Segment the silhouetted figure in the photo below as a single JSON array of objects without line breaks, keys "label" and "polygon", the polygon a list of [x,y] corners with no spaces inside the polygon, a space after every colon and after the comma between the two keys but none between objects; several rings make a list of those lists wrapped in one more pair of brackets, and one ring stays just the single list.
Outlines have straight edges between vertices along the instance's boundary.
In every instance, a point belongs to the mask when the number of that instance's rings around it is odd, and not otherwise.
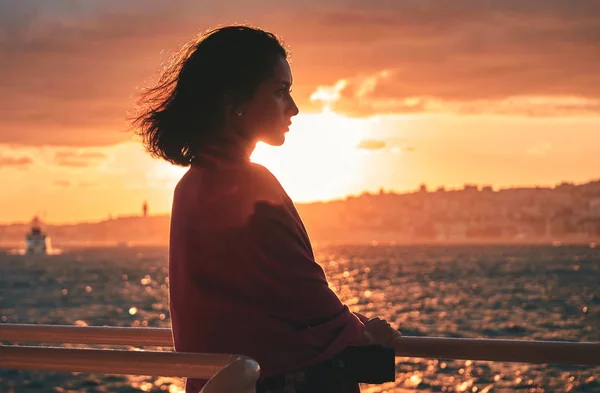
[{"label": "silhouetted figure", "polygon": [[[262,368],[256,392],[358,392],[358,381],[380,382],[394,379],[394,354],[391,348],[364,345],[388,343],[399,334],[387,322],[352,313],[330,288],[322,268],[315,260],[309,237],[293,203],[274,176],[264,167],[249,160],[258,140],[274,146],[282,146],[292,118],[300,112],[290,94],[292,76],[285,49],[273,34],[245,26],[230,26],[210,31],[188,44],[163,73],[157,85],[146,92],[141,101],[142,110],[133,124],[149,152],[174,164],[191,167],[175,188],[171,219],[169,254],[169,303],[175,350],[187,352],[244,354],[257,360]],[[185,392],[198,392],[207,381],[188,379]],[[359,375],[364,370],[380,373]]]},{"label": "silhouetted figure", "polygon": [[147,217],[148,213],[148,209],[149,209],[147,201],[144,201],[143,206],[142,204],[142,209],[143,217]]}]

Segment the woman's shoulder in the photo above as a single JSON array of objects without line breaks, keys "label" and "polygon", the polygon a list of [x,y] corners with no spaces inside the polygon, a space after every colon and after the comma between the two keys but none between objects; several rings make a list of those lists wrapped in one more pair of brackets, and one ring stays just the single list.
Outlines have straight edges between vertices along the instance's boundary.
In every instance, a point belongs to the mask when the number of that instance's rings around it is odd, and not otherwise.
[{"label": "woman's shoulder", "polygon": [[179,183],[176,190],[173,206],[173,214],[186,222],[193,222],[194,227],[213,228],[222,228],[239,227],[248,224],[250,218],[263,211],[264,206],[280,207],[285,204],[285,199],[275,178],[268,169],[261,165],[252,163],[232,170],[215,172],[196,170],[189,171]]},{"label": "woman's shoulder", "polygon": [[175,193],[176,199],[181,199],[189,201],[194,200],[201,205],[215,207],[222,205],[228,206],[237,205],[251,205],[258,201],[280,204],[283,202],[285,193],[274,175],[265,167],[257,163],[247,162],[249,163],[225,170],[208,170],[192,167],[184,176],[176,187]]},{"label": "woman's shoulder", "polygon": [[280,184],[272,173],[265,167],[257,163],[250,163],[246,167],[244,172],[239,180],[238,184],[241,192],[247,197],[254,200],[263,200],[278,203],[282,203],[283,192]]},{"label": "woman's shoulder", "polygon": [[252,178],[256,181],[264,183],[265,186],[276,186],[276,187],[280,186],[279,182],[269,169],[262,165],[251,161],[247,167],[248,172]]}]

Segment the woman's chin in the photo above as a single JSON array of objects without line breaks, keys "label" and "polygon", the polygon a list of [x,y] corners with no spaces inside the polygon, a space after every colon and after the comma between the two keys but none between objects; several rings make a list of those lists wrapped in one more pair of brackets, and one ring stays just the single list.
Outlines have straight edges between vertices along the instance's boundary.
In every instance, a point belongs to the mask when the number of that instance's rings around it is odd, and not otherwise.
[{"label": "woman's chin", "polygon": [[282,146],[285,142],[285,133],[282,133],[278,134],[274,134],[266,136],[261,141],[271,146]]}]

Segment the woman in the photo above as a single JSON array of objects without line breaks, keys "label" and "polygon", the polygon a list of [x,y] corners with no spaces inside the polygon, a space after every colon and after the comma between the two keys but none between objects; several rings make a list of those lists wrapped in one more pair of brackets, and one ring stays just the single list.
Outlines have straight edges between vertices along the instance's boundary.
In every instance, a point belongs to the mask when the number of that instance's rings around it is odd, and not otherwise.
[{"label": "woman", "polygon": [[[169,298],[174,342],[176,351],[243,354],[256,359],[262,368],[257,391],[293,391],[320,392],[357,391],[356,381],[339,375],[344,366],[341,354],[349,346],[387,343],[399,333],[379,318],[370,320],[349,310],[330,289],[322,269],[315,261],[308,235],[292,202],[274,176],[264,167],[250,162],[249,157],[258,141],[280,147],[298,109],[290,94],[292,76],[285,49],[273,34],[245,26],[230,26],[209,31],[188,45],[166,69],[156,87],[148,90],[142,98],[142,110],[133,123],[149,152],[174,164],[191,167],[175,188],[171,220],[169,266]],[[198,392],[206,381],[189,379],[185,392]]]}]

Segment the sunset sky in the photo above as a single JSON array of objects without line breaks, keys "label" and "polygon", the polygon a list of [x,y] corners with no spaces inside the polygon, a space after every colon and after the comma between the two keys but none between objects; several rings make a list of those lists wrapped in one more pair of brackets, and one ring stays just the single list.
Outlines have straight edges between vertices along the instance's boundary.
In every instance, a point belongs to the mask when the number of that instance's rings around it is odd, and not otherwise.
[{"label": "sunset sky", "polygon": [[150,158],[127,130],[127,118],[141,89],[151,83],[168,55],[196,34],[219,24],[248,23],[276,33],[289,45],[295,83],[292,93],[300,109],[284,147],[275,148],[259,145],[252,159],[270,168],[296,202],[326,200],[383,188],[402,192],[416,189],[423,182],[433,189],[441,185],[456,189],[466,183],[503,187],[530,185],[552,186],[563,181],[580,183],[600,178],[600,0],[525,0],[254,1],[62,0],[44,1],[0,0],[0,223],[29,220],[35,213],[54,223],[94,220],[139,212],[143,201],[148,200],[152,214],[170,210],[173,187],[184,170]]}]

